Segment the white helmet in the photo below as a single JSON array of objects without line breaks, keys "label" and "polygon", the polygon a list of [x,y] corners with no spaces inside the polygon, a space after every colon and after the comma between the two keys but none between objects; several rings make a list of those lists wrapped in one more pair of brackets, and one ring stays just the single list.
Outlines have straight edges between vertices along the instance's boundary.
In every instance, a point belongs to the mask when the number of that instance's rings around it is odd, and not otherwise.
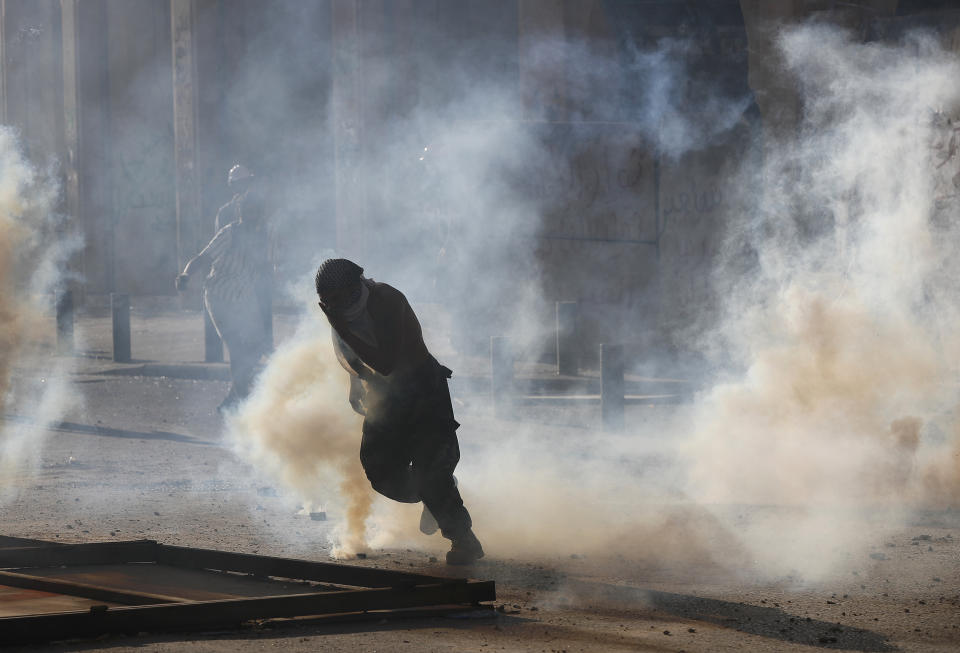
[{"label": "white helmet", "polygon": [[254,176],[252,172],[242,164],[236,164],[230,168],[228,175],[228,185],[232,185],[237,182],[251,179]]}]

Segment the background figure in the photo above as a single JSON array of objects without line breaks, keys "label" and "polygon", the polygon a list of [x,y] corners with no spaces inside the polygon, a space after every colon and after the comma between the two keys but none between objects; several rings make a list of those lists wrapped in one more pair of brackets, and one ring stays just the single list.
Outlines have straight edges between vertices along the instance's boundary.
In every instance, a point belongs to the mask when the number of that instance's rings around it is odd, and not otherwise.
[{"label": "background figure", "polygon": [[[256,177],[251,170],[242,164],[238,163],[231,167],[228,173],[228,186],[234,193],[232,199],[218,210],[215,220],[214,235],[224,226],[240,219],[243,200],[250,189],[256,184],[260,193],[264,193],[262,181],[258,182]],[[270,345],[272,348],[273,338],[272,306],[273,302],[273,274],[266,277],[266,282],[257,284],[258,302],[263,307],[264,323]],[[264,247],[271,262],[275,262],[275,239],[268,223],[265,227],[264,242]],[[265,207],[259,220],[266,220],[270,215]]]},{"label": "background figure", "polygon": [[375,491],[401,503],[424,502],[421,530],[429,534],[438,528],[453,543],[446,557],[448,564],[470,564],[485,554],[472,529],[472,522],[457,488],[453,473],[460,456],[452,407],[447,381],[452,372],[428,353],[418,319],[404,295],[394,287],[362,277],[363,269],[347,259],[329,259],[322,264],[315,278],[321,308],[333,327],[334,348],[341,363],[351,375],[350,402],[356,412],[364,415],[360,456],[365,473]]},{"label": "background figure", "polygon": [[176,284],[178,290],[184,290],[191,275],[197,272],[206,272],[204,284],[204,304],[217,331],[228,348],[232,382],[230,392],[217,409],[222,411],[244,399],[250,391],[260,358],[269,352],[272,346],[271,332],[266,326],[273,318],[267,289],[271,284],[272,266],[270,262],[264,200],[261,193],[247,190],[238,202],[238,219],[222,227],[204,249],[186,265]]},{"label": "background figure", "polygon": [[230,168],[227,181],[228,186],[233,193],[232,198],[218,210],[215,220],[214,235],[225,225],[237,221],[240,217],[240,206],[243,197],[254,181],[254,174],[244,165],[237,163]]}]

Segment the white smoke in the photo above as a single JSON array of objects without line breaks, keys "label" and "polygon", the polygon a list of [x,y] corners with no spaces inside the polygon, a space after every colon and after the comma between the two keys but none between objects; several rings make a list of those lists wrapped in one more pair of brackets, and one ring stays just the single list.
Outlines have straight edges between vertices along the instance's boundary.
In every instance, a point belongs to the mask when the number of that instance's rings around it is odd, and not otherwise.
[{"label": "white smoke", "polygon": [[65,217],[55,211],[60,194],[53,171],[40,171],[24,158],[14,130],[0,127],[0,411],[16,411],[18,419],[0,421],[0,489],[6,495],[17,475],[29,471],[37,464],[42,446],[43,426],[59,419],[73,402],[66,375],[71,367],[69,358],[52,358],[50,343],[54,332],[50,317],[53,290],[62,288],[68,277],[64,272],[66,261],[79,245],[79,239],[65,228]]},{"label": "white smoke", "polygon": [[[704,504],[761,503],[797,507],[788,520],[761,520],[742,528],[743,542],[768,572],[799,568],[811,576],[831,572],[840,561],[836,551],[876,541],[876,532],[856,526],[866,520],[885,520],[891,528],[902,522],[892,517],[916,505],[943,504],[945,487],[957,488],[958,442],[952,416],[957,400],[955,384],[957,341],[953,334],[958,313],[956,201],[937,205],[940,156],[934,146],[943,128],[934,111],[955,112],[960,98],[952,81],[960,71],[960,62],[929,37],[916,36],[905,45],[858,44],[844,31],[824,25],[785,30],[779,41],[787,71],[803,94],[804,112],[797,139],[771,147],[760,178],[747,186],[758,191],[757,201],[742,200],[748,211],[732,218],[728,270],[747,267],[747,274],[721,278],[726,316],[712,344],[743,370],[703,394],[695,408],[693,435],[688,442],[690,497]],[[928,426],[946,420],[949,439],[930,441]]]},{"label": "white smoke", "polygon": [[[894,528],[915,505],[955,505],[960,476],[954,364],[960,349],[952,327],[958,318],[954,159],[949,155],[955,134],[944,121],[957,110],[957,58],[923,36],[901,45],[863,44],[837,28],[808,26],[785,30],[778,41],[786,67],[781,74],[803,92],[804,112],[795,139],[767,145],[767,160],[720,181],[732,189],[723,256],[712,274],[720,317],[692,306],[683,344],[712,358],[716,375],[691,407],[652,410],[625,435],[598,434],[590,428],[523,421],[500,424],[477,410],[461,411],[459,484],[483,544],[492,555],[612,553],[653,564],[696,562],[780,576],[789,572],[811,579],[836,571],[844,556],[876,541],[878,528]],[[568,152],[550,150],[535,130],[515,117],[517,99],[508,91],[467,83],[457,87],[452,105],[408,107],[385,129],[367,173],[373,241],[366,272],[415,296],[446,284],[445,308],[467,309],[461,326],[480,338],[507,333],[530,343],[546,332],[535,236],[571,178]],[[353,551],[376,533],[375,543],[428,542],[416,534],[414,509],[385,502],[376,508],[358,466],[359,428],[347,405],[346,373],[334,364],[320,315],[313,311],[300,337],[275,355],[254,398],[241,410],[236,432],[248,459],[262,461],[307,500],[350,478],[353,485],[341,495],[367,519],[353,522]],[[709,146],[740,118],[746,102],[713,94],[705,106],[686,103],[681,47],[674,44],[655,52],[635,54],[629,79],[641,80],[625,110],[585,91],[608,84],[624,65],[574,47],[563,54],[579,104],[573,114],[635,122],[622,142],[639,147],[655,136],[664,153],[676,158]],[[454,237],[453,264],[436,265],[444,219]],[[464,108],[484,107],[488,121],[448,120]],[[578,273],[598,290],[607,282],[588,261]],[[545,44],[532,59],[550,68],[556,44]],[[312,303],[310,282],[305,273],[297,297]],[[530,196],[531,187],[558,190],[557,196]]]}]

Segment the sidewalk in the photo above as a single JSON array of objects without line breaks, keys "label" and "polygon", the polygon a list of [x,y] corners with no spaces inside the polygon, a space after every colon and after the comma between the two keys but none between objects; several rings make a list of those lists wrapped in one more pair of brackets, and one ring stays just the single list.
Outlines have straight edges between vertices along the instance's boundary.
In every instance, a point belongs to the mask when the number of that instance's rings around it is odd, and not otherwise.
[{"label": "sidewalk", "polygon": [[[112,322],[109,314],[79,315],[75,318],[75,356],[77,360],[77,373],[85,375],[117,375],[229,381],[229,363],[204,363],[204,333],[203,317],[201,311],[138,309],[134,299],[130,317],[132,362],[118,363],[112,360]],[[540,403],[598,400],[600,391],[600,381],[598,372],[583,371],[579,376],[558,375],[553,364],[530,361],[518,361],[515,366],[516,391],[522,400],[531,397]],[[432,317],[425,312],[423,318],[424,335],[436,357],[455,371],[451,386],[464,394],[488,394],[490,390],[490,360],[484,356],[463,356],[452,350],[442,317]],[[689,383],[680,379],[646,378],[628,374],[625,379],[627,397],[671,400],[682,400],[692,392]],[[278,312],[274,317],[274,340],[278,346],[294,333],[301,316]],[[49,320],[50,348],[55,347],[55,325],[52,316]]]}]

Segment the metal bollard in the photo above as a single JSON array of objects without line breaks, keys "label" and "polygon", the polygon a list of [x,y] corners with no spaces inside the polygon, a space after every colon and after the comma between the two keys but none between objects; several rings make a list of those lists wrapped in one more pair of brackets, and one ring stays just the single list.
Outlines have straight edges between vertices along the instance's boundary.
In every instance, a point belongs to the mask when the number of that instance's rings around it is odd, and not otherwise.
[{"label": "metal bollard", "polygon": [[624,363],[623,345],[600,344],[601,385],[601,417],[604,430],[622,430],[625,422],[624,416],[625,398]]},{"label": "metal bollard", "polygon": [[71,290],[63,290],[55,293],[56,330],[57,334],[57,352],[62,355],[68,355],[73,353],[74,349],[74,308],[73,295]]},{"label": "metal bollard", "polygon": [[223,344],[221,339],[206,308],[202,308],[204,327],[204,361],[210,363],[219,363],[224,361]]},{"label": "metal bollard", "polygon": [[579,354],[579,342],[577,330],[578,304],[574,301],[561,301],[556,303],[556,347],[557,375],[578,375],[580,365]]},{"label": "metal bollard", "polygon": [[491,382],[491,390],[495,416],[502,419],[509,419],[513,414],[514,361],[508,337],[496,336],[490,338]]},{"label": "metal bollard", "polygon": [[118,362],[131,362],[131,340],[129,295],[121,293],[110,293],[110,300],[112,317],[113,341],[113,361]]}]

